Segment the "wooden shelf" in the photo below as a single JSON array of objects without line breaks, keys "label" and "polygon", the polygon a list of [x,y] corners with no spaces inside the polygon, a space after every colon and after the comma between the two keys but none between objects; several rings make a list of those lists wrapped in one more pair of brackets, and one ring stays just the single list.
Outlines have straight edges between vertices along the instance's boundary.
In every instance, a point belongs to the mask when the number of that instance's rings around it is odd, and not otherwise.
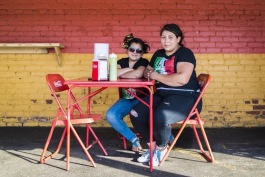
[{"label": "wooden shelf", "polygon": [[60,48],[64,48],[64,46],[62,44],[58,43],[0,43],[0,54],[4,54],[2,53],[9,54],[13,53],[20,54],[27,54],[31,53],[36,54],[42,53],[46,54],[49,52],[48,49],[53,48],[55,51],[57,57],[58,65],[61,66],[62,64],[62,57],[60,52]]}]

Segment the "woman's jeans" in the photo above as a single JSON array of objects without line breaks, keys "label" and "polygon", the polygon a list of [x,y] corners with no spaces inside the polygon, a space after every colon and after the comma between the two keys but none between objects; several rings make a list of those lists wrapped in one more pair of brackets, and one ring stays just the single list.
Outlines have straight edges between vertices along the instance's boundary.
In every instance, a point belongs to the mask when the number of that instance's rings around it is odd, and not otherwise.
[{"label": "woman's jeans", "polygon": [[133,139],[137,137],[136,136],[127,125],[123,120],[125,116],[129,114],[133,106],[137,104],[139,101],[136,99],[128,99],[120,98],[119,100],[112,105],[106,113],[106,118],[108,123],[119,133],[123,136],[129,141],[132,142]]},{"label": "woman's jeans", "polygon": [[[189,113],[196,99],[197,98],[190,94],[181,94],[163,95],[153,94],[153,129],[154,139],[157,145],[161,147],[166,146],[169,140],[171,133],[172,128],[171,125],[172,124],[185,119]],[[149,108],[142,103],[140,102],[133,107],[130,113],[130,118],[133,125],[137,132],[141,134],[143,138],[142,140],[145,144],[149,142]],[[149,96],[143,99],[145,102],[149,103]]]}]

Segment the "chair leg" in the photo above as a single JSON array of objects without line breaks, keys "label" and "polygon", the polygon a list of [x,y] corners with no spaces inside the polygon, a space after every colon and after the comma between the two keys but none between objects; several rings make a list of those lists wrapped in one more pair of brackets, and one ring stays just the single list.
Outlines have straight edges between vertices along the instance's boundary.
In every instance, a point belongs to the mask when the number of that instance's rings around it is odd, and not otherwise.
[{"label": "chair leg", "polygon": [[40,159],[40,163],[44,163],[48,160],[56,156],[60,150],[66,133],[66,127],[63,132],[60,140],[56,150],[54,150],[56,151],[52,153],[46,157],[45,156],[47,150],[49,146],[51,139],[53,135],[54,130],[56,126],[57,125],[52,125],[51,129],[46,142],[44,148]]},{"label": "chair leg", "polygon": [[[127,141],[125,137],[118,133],[118,136],[121,140],[122,138],[124,150],[127,150]],[[142,136],[138,133],[136,133],[136,135],[138,138],[142,138]]]},{"label": "chair leg", "polygon": [[89,125],[87,125],[86,128],[86,148],[88,148],[88,147],[90,143],[89,144],[90,136],[90,132]]},{"label": "chair leg", "polygon": [[117,133],[118,138],[122,140],[123,144],[124,151],[125,150],[127,150],[127,142],[126,138],[119,133]]},{"label": "chair leg", "polygon": [[[96,142],[97,143],[98,143],[103,153],[103,154],[107,156],[108,155],[106,151],[101,142],[93,130],[90,126],[89,124],[88,127],[87,125],[88,131],[87,132],[91,133],[93,136]],[[88,145],[87,143],[87,148],[89,148]]]},{"label": "chair leg", "polygon": [[[201,124],[200,126],[205,143],[208,150],[209,154],[206,153],[202,146],[197,130],[195,125],[192,125],[194,133],[196,137],[197,142],[202,153],[206,158],[209,162],[214,162],[214,157],[207,137],[203,126]],[[179,130],[177,135],[176,136],[174,140],[170,146],[167,152],[164,157],[161,161],[159,165],[159,166],[163,166],[162,165],[172,149],[179,138],[186,125],[187,124],[183,125],[182,125],[180,130]]]},{"label": "chair leg", "polygon": [[90,162],[92,163],[93,167],[96,167],[96,165],[93,159],[89,153],[88,152],[85,146],[80,138],[78,134],[72,125],[70,125],[70,128],[76,138],[83,150]]},{"label": "chair leg", "polygon": [[163,164],[165,160],[168,156],[170,152],[176,143],[184,129],[186,125],[187,124],[183,124],[182,126],[181,124],[181,127],[173,141],[169,147],[169,148],[165,155],[161,161],[159,165],[159,166],[163,166],[161,165]]},{"label": "chair leg", "polygon": [[201,151],[203,156],[210,162],[213,162],[214,161],[214,157],[209,143],[207,136],[204,129],[203,125],[200,125],[201,130],[204,140],[206,146],[208,151],[208,155],[207,153],[204,149],[202,145],[201,141],[196,128],[196,125],[191,126],[193,127],[193,130],[196,137],[197,142]]},{"label": "chair leg", "polygon": [[127,141],[125,137],[122,137],[123,142],[124,150],[127,150]]}]

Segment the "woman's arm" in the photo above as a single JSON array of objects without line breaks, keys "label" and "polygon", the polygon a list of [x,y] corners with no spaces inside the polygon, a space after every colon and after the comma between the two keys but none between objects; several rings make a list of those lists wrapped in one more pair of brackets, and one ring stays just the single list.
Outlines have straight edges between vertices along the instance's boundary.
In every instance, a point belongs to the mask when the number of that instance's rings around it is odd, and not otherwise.
[{"label": "woman's arm", "polygon": [[189,80],[191,76],[194,69],[194,65],[192,63],[186,62],[178,62],[176,68],[177,66],[177,73],[166,75],[160,74],[154,71],[150,73],[150,78],[158,81],[164,84],[171,86],[182,86],[188,83]]}]

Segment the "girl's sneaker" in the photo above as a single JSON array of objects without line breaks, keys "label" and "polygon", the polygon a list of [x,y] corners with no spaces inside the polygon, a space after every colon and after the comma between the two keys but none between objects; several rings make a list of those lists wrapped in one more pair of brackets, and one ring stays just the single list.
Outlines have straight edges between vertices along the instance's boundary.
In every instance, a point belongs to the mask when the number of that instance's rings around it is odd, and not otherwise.
[{"label": "girl's sneaker", "polygon": [[135,138],[132,143],[132,151],[138,152],[142,150],[142,147],[141,147],[139,138]]}]

